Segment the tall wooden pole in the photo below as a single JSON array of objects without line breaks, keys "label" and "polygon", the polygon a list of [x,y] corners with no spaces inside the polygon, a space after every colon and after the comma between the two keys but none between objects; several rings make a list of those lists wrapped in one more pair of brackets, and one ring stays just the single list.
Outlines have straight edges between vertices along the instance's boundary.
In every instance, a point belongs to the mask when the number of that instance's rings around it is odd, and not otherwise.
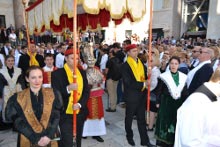
[{"label": "tall wooden pole", "polygon": [[26,31],[27,41],[28,49],[30,49],[30,41],[29,32],[28,19],[28,14],[26,10],[26,3],[28,3],[24,0],[25,1],[22,1],[24,8],[24,10],[23,14],[24,12],[25,21],[25,25]]},{"label": "tall wooden pole", "polygon": [[[76,78],[77,80],[76,74],[77,62],[76,64],[77,58],[76,60],[77,48],[76,42],[77,34],[77,0],[73,0],[73,53],[74,57],[73,72],[73,83],[76,83]],[[73,113],[73,135],[74,139],[76,139],[77,129],[77,117],[76,110],[74,110]],[[77,103],[77,90],[74,90],[73,97],[73,105]]]},{"label": "tall wooden pole", "polygon": [[150,0],[150,13],[149,28],[149,42],[148,40],[149,46],[149,51],[148,66],[148,79],[149,83],[148,86],[147,101],[147,110],[149,113],[150,109],[150,86],[151,74],[152,66],[151,68],[152,64],[151,66],[152,54],[151,55],[152,47],[152,22],[153,10],[152,6],[153,8],[152,0]]}]

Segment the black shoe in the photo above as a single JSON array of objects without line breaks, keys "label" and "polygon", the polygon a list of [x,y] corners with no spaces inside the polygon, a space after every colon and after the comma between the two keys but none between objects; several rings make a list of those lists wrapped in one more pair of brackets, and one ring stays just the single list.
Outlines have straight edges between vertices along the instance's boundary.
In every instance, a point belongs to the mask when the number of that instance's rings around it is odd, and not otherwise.
[{"label": "black shoe", "polygon": [[155,130],[153,128],[149,129],[151,128],[148,128],[147,131],[152,132]]},{"label": "black shoe", "polygon": [[116,109],[112,109],[108,108],[107,110],[106,108],[106,112],[116,112]]},{"label": "black shoe", "polygon": [[142,146],[151,147],[156,147],[156,145],[154,145],[149,142],[145,144],[141,144]]},{"label": "black shoe", "polygon": [[82,137],[83,139],[87,139],[87,137]]},{"label": "black shoe", "polygon": [[132,146],[135,146],[135,143],[133,139],[129,139],[127,138],[128,143]]},{"label": "black shoe", "polygon": [[97,140],[99,142],[104,142],[104,140],[99,136],[93,136],[92,138]]}]

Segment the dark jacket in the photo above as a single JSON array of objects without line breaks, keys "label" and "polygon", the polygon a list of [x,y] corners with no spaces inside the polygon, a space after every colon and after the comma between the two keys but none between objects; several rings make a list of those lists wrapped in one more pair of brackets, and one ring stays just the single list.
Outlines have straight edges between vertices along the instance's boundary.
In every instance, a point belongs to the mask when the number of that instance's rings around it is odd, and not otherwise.
[{"label": "dark jacket", "polygon": [[[29,67],[30,65],[29,66],[30,56],[27,54],[23,54],[25,55],[21,55],[19,60],[18,67],[22,69],[23,75]],[[38,62],[40,67],[44,67],[45,65],[43,56],[42,56],[38,54],[37,53],[36,57],[35,57]]]},{"label": "dark jacket", "polygon": [[[132,71],[132,70],[127,62],[125,62],[122,66],[122,78],[124,86],[124,93],[125,101],[128,103],[135,103],[146,102],[146,89],[144,90],[142,90],[144,85],[144,82],[140,82],[136,81],[136,79]],[[145,75],[146,80],[147,78],[147,71],[144,65]]]},{"label": "dark jacket", "polygon": [[[65,114],[68,105],[69,99],[70,94],[68,93],[66,88],[69,84],[66,72],[64,68],[61,68],[53,72],[52,73],[51,77],[52,81],[51,82],[53,89],[57,90],[61,93],[63,101],[64,110],[61,113],[61,117],[68,117],[66,113]],[[77,102],[81,104],[81,106],[79,114],[87,115],[88,114],[87,103],[89,96],[89,91],[90,91],[88,87],[88,82],[87,80],[85,71],[81,70],[80,71],[83,78],[83,88],[82,95],[79,101]],[[72,118],[72,115],[68,115],[71,116]]]},{"label": "dark jacket", "polygon": [[189,95],[190,94],[192,93],[205,82],[209,81],[213,73],[213,69],[211,65],[211,64],[208,63],[208,64],[203,65],[194,75],[194,76],[188,88]]}]

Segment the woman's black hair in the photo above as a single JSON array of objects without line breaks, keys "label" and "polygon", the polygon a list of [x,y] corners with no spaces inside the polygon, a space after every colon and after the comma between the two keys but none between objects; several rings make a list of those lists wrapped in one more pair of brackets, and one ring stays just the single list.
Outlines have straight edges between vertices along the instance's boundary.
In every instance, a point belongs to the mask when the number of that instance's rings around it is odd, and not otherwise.
[{"label": "woman's black hair", "polygon": [[169,64],[173,59],[178,61],[180,65],[180,58],[177,56],[172,56],[169,60]]},{"label": "woman's black hair", "polygon": [[8,55],[5,57],[5,61],[10,58],[16,59],[15,58],[13,55]]},{"label": "woman's black hair", "polygon": [[30,74],[31,71],[36,70],[38,69],[42,71],[43,74],[43,69],[40,67],[36,65],[31,65],[33,66],[30,66],[27,70],[25,74],[25,78],[26,76],[28,78]]}]

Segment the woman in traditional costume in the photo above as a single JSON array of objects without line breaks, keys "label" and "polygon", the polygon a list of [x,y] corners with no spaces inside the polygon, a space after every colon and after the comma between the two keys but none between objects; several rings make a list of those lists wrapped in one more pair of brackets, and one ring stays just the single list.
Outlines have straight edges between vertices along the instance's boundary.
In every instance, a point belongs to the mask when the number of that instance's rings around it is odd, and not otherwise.
[{"label": "woman in traditional costume", "polygon": [[170,58],[169,63],[169,67],[171,69],[167,71],[160,75],[159,78],[158,85],[155,90],[155,93],[157,97],[157,107],[159,107],[157,120],[156,123],[156,127],[155,136],[157,140],[157,144],[158,146],[169,147],[173,147],[174,143],[175,133],[176,120],[177,110],[181,105],[184,101],[187,95],[186,81],[187,77],[186,75],[181,72],[178,71],[178,66],[179,68],[180,61],[179,57],[174,56]]},{"label": "woman in traditional costume", "polygon": [[58,145],[56,141],[52,140],[55,136],[58,127],[60,116],[60,111],[62,107],[60,94],[54,91],[50,88],[42,88],[43,78],[43,73],[42,69],[38,66],[30,66],[26,73],[25,77],[31,88],[24,89],[24,90],[13,95],[9,100],[6,109],[6,120],[14,123],[14,127],[18,132],[18,142],[17,147],[33,147],[38,146],[49,147],[57,147]]},{"label": "woman in traditional costume", "polygon": [[5,121],[5,108],[10,97],[15,93],[21,91],[25,88],[25,82],[23,77],[21,74],[21,69],[14,66],[15,60],[14,56],[10,55],[7,55],[5,59],[5,65],[7,65],[2,67],[4,68],[0,69],[0,98],[3,98],[3,105],[2,116],[4,123]]}]

